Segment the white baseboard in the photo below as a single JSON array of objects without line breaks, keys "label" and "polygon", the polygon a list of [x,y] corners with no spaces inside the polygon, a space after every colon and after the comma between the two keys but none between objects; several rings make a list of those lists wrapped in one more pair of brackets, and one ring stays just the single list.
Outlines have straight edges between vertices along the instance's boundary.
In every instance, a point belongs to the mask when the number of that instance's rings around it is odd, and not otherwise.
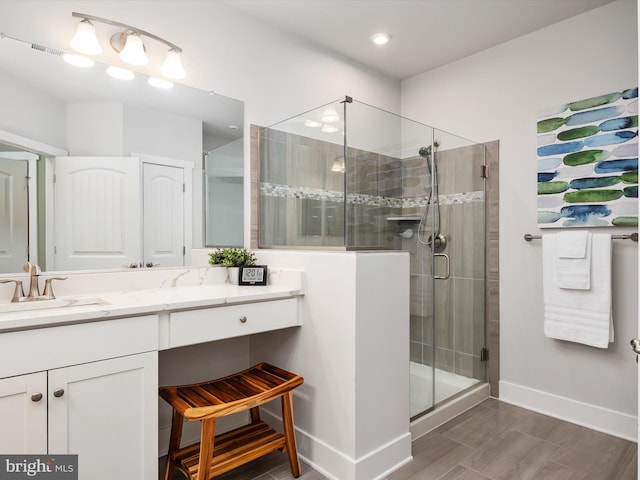
[{"label": "white baseboard", "polygon": [[618,437],[635,442],[638,442],[638,417],[631,415],[542,391],[500,380],[499,386],[500,400],[521,407]]},{"label": "white baseboard", "polygon": [[[411,451],[411,436],[409,432],[394,439],[375,450],[357,459],[352,458],[296,426],[296,439],[298,451],[300,458],[324,476],[332,480],[382,480],[389,474],[412,460]],[[278,429],[281,424],[281,418],[272,412],[263,409],[260,416],[274,428]]]}]

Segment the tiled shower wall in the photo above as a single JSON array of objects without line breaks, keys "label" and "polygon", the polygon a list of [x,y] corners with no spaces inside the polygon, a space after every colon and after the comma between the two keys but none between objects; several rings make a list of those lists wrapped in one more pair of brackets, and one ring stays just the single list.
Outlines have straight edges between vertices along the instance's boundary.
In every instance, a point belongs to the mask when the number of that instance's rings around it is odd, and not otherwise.
[{"label": "tiled shower wall", "polygon": [[[482,171],[485,156],[483,145],[475,145],[436,152],[436,162],[439,196],[439,230],[447,240],[446,247],[440,252],[449,255],[450,278],[435,280],[433,292],[430,286],[434,268],[437,276],[446,276],[447,259],[443,257],[432,258],[430,247],[424,244],[432,228],[432,222],[437,224],[438,210],[434,205],[427,207],[422,199],[429,196],[431,177],[427,168],[427,160],[420,157],[405,159],[404,177],[405,181],[404,198],[406,204],[414,203],[418,206],[403,210],[403,215],[414,214],[422,217],[422,222],[401,222],[403,229],[411,228],[414,232],[412,238],[402,238],[402,249],[411,251],[411,306],[410,353],[412,361],[434,366],[442,370],[481,380],[485,379],[485,366],[480,360],[480,353],[485,344],[484,323],[478,312],[484,312],[485,262],[485,198]],[[435,324],[432,324],[432,309],[435,303]]]},{"label": "tiled shower wall", "polygon": [[[420,220],[387,220],[399,216],[420,217],[424,211],[430,181],[424,157],[416,156],[402,160],[369,152],[348,149],[347,162],[351,162],[347,179],[349,192],[347,232],[349,246],[404,249],[411,252],[411,360],[431,365],[434,354],[437,368],[488,381],[494,396],[498,395],[499,363],[498,219],[498,141],[485,144],[437,152],[440,197],[441,229],[450,243],[444,251],[451,256],[451,277],[446,280],[438,280],[435,287],[436,323],[431,327],[430,311],[433,300],[428,287],[432,268],[430,250],[419,243],[417,232]],[[269,221],[263,224],[263,238],[269,238],[271,246],[344,247],[341,210],[344,181],[342,174],[330,171],[334,160],[343,153],[342,146],[272,130],[266,142],[263,134],[261,149],[269,154],[263,156],[261,168],[269,181],[260,185],[258,174],[258,127],[251,129],[251,168],[252,214],[251,247],[258,248],[258,207]],[[490,166],[485,195],[481,169],[483,159]],[[480,350],[484,344],[489,348],[489,365],[480,363]],[[485,310],[486,323],[478,322],[476,313]],[[444,266],[437,258],[436,273],[442,275]],[[403,238],[400,233],[412,230],[412,238]],[[426,220],[430,226],[432,210]]]}]

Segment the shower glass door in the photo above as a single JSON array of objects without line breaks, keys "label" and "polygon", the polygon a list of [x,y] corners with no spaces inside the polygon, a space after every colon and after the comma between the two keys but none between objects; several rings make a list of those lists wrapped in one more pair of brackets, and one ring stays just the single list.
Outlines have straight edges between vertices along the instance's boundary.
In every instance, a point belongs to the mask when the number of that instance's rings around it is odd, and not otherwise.
[{"label": "shower glass door", "polygon": [[430,168],[430,202],[426,205],[428,225],[434,240],[420,245],[424,257],[425,287],[427,308],[433,316],[432,359],[434,370],[434,406],[485,380],[485,209],[484,146],[472,143],[446,132],[435,130],[433,140],[433,155],[427,156]]}]

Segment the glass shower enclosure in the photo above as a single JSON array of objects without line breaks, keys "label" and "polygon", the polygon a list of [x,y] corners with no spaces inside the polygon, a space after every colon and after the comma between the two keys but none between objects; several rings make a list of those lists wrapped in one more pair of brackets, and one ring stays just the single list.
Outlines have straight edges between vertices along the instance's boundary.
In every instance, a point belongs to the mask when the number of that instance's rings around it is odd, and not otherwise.
[{"label": "glass shower enclosure", "polygon": [[410,326],[411,418],[416,418],[485,379],[484,347],[485,343],[485,153],[483,145],[345,97],[258,131],[257,140],[259,187],[258,243],[260,248],[360,250],[394,249],[410,252]]}]

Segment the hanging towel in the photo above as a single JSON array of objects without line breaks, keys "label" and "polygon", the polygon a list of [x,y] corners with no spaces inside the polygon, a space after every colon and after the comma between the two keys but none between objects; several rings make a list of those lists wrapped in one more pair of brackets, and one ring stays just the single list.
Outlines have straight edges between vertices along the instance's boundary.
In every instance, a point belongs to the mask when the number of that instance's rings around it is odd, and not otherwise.
[{"label": "hanging towel", "polygon": [[544,309],[544,334],[550,338],[571,341],[605,349],[614,339],[611,298],[611,234],[592,234],[591,249],[591,284],[589,290],[559,288],[557,278],[557,262],[559,243],[557,234],[543,235],[543,287]]},{"label": "hanging towel", "polygon": [[591,269],[591,252],[592,234],[587,231],[578,231],[574,232],[562,232],[557,234],[557,244],[556,275],[559,288],[588,290],[590,289]]}]

